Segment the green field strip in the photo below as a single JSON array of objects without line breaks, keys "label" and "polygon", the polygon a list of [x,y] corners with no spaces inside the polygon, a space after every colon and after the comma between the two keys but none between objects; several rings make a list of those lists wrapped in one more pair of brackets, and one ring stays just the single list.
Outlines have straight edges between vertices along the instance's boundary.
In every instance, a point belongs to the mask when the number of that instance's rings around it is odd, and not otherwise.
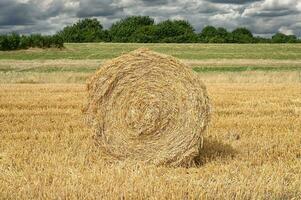
[{"label": "green field strip", "polygon": [[[201,73],[220,72],[218,73],[227,72],[235,72],[256,71],[276,72],[281,71],[301,71],[301,66],[270,66],[266,67],[256,66],[200,66],[198,67],[194,67],[193,70],[197,72]],[[3,73],[53,73],[64,72],[68,72],[89,73],[94,72],[100,67],[84,67],[86,66],[80,67],[60,67],[54,66],[56,67],[35,67],[29,68],[7,67],[0,67],[0,72]]]},{"label": "green field strip", "polygon": [[301,71],[301,66],[285,66],[269,67],[251,66],[239,66],[237,67],[194,67],[193,70],[200,73],[213,72],[236,72],[255,71],[259,71],[274,72],[283,71]]},{"label": "green field strip", "polygon": [[82,44],[66,43],[65,48],[61,50],[55,49],[35,49],[23,50],[4,52],[0,51],[0,59],[29,60],[66,59],[80,60],[85,59],[110,59],[141,47],[145,47],[158,52],[174,56],[181,59],[192,59],[196,60],[211,59],[266,59],[289,60],[297,60],[301,59],[301,44],[133,44],[121,43],[117,44],[107,43],[87,43]]}]

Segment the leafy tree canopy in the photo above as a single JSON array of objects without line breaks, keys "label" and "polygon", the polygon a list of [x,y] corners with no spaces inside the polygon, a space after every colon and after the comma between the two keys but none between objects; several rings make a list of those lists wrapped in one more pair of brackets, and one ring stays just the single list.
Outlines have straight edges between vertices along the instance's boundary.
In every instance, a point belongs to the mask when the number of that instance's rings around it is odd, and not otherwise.
[{"label": "leafy tree canopy", "polygon": [[276,34],[272,36],[272,43],[293,43],[297,42],[297,39],[295,35],[286,35],[282,33],[276,33]]},{"label": "leafy tree canopy", "polygon": [[252,43],[253,41],[253,36],[251,32],[246,28],[242,27],[243,28],[236,28],[236,29],[232,31],[232,42],[237,43]]},{"label": "leafy tree canopy", "polygon": [[84,20],[80,20],[76,23],[70,26],[65,27],[63,30],[58,33],[63,39],[66,42],[80,42],[78,43],[85,42],[95,42],[104,41],[105,36],[103,32],[103,28],[100,22],[96,19],[82,19]]},{"label": "leafy tree canopy", "polygon": [[149,26],[154,24],[154,20],[151,18],[147,16],[131,16],[133,17],[128,17],[117,22],[112,25],[109,31],[113,42],[129,42],[132,35],[132,34],[140,28],[144,26]]}]

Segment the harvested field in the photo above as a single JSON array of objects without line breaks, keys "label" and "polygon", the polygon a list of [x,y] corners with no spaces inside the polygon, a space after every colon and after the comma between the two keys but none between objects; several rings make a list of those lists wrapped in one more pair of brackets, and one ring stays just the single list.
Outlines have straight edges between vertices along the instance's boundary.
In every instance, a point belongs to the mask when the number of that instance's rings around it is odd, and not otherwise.
[{"label": "harvested field", "polygon": [[116,164],[108,164],[99,159],[99,153],[93,144],[91,134],[82,121],[81,107],[86,95],[85,86],[80,84],[1,84],[0,89],[0,125],[1,129],[0,152],[0,195],[2,199],[59,198],[98,198],[102,197],[153,198],[198,198],[205,197],[209,198],[244,199],[291,199],[301,197],[301,111],[300,84],[209,84],[208,89],[214,109],[212,119],[212,123],[205,137],[204,150],[200,157],[201,165],[190,168],[175,168],[146,166],[125,164],[121,162]]},{"label": "harvested field", "polygon": [[271,45],[267,44],[240,45],[174,44],[150,44],[144,45],[153,50],[175,56],[191,66],[205,82],[213,108],[211,123],[204,137],[204,148],[195,165],[189,168],[146,165],[120,161],[112,162],[105,162],[92,137],[93,133],[84,123],[82,112],[83,103],[88,95],[85,89],[85,82],[98,68],[103,61],[142,46],[142,44],[67,44],[65,49],[61,51],[50,49],[46,50],[34,49],[23,51],[0,52],[0,199],[145,199],[290,199],[301,199],[301,63],[300,44]]},{"label": "harvested field", "polygon": [[[200,73],[200,76],[207,82],[243,83],[284,83],[301,82],[301,60],[282,60],[270,59],[266,60],[246,59],[220,59],[214,60],[210,59],[196,60],[189,60],[183,59],[180,61],[189,66],[194,70]],[[56,59],[52,60],[1,60],[0,65],[0,83],[85,83],[86,79],[94,73],[106,60],[94,60],[88,59],[82,60],[60,59]]]}]

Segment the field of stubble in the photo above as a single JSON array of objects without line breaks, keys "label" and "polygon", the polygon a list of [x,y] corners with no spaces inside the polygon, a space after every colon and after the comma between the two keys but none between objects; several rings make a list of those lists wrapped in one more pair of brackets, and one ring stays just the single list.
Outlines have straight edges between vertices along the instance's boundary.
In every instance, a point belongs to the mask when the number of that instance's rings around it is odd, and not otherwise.
[{"label": "field of stubble", "polygon": [[[209,56],[205,60],[200,47],[192,52],[200,57],[184,57],[184,62],[193,67],[202,68],[199,72],[206,83],[213,107],[212,122],[205,136],[204,147],[198,159],[199,164],[189,168],[180,168],[158,167],[126,163],[109,163],[104,161],[93,142],[92,134],[83,122],[81,111],[86,95],[84,82],[102,61],[101,58],[74,60],[65,57],[52,60],[44,60],[38,57],[26,62],[23,57],[24,52],[18,53],[12,58],[5,54],[0,53],[0,168],[0,199],[301,199],[301,83],[299,67],[301,67],[301,55],[290,49],[301,49],[301,45],[284,47],[291,50],[282,50],[280,60],[271,55],[262,53],[265,57],[260,57],[260,49],[257,57],[248,57],[249,49],[243,46],[230,46],[237,52],[238,47],[245,55],[240,54],[234,59],[219,55],[221,59],[215,60]],[[27,53],[32,56],[39,56],[42,52],[36,50]],[[215,69],[222,66],[223,70],[203,70],[203,66]],[[236,67],[249,66],[248,70],[236,70]],[[273,67],[273,70],[251,68],[255,66],[264,68]],[[46,58],[56,52],[44,52]],[[65,51],[74,50],[71,44]],[[209,45],[203,48],[218,48]]]}]

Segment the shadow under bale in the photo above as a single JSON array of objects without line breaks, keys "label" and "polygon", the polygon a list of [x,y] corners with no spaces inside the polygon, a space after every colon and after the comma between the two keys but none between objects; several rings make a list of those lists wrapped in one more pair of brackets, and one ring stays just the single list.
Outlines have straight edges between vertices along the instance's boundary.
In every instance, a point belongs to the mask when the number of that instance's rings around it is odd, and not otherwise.
[{"label": "shadow under bale", "polygon": [[201,166],[205,164],[216,160],[221,158],[224,159],[232,159],[237,153],[237,152],[231,145],[222,143],[222,142],[209,138],[205,138],[204,140],[204,144],[200,151],[199,155],[195,158],[195,162],[196,166]]}]

